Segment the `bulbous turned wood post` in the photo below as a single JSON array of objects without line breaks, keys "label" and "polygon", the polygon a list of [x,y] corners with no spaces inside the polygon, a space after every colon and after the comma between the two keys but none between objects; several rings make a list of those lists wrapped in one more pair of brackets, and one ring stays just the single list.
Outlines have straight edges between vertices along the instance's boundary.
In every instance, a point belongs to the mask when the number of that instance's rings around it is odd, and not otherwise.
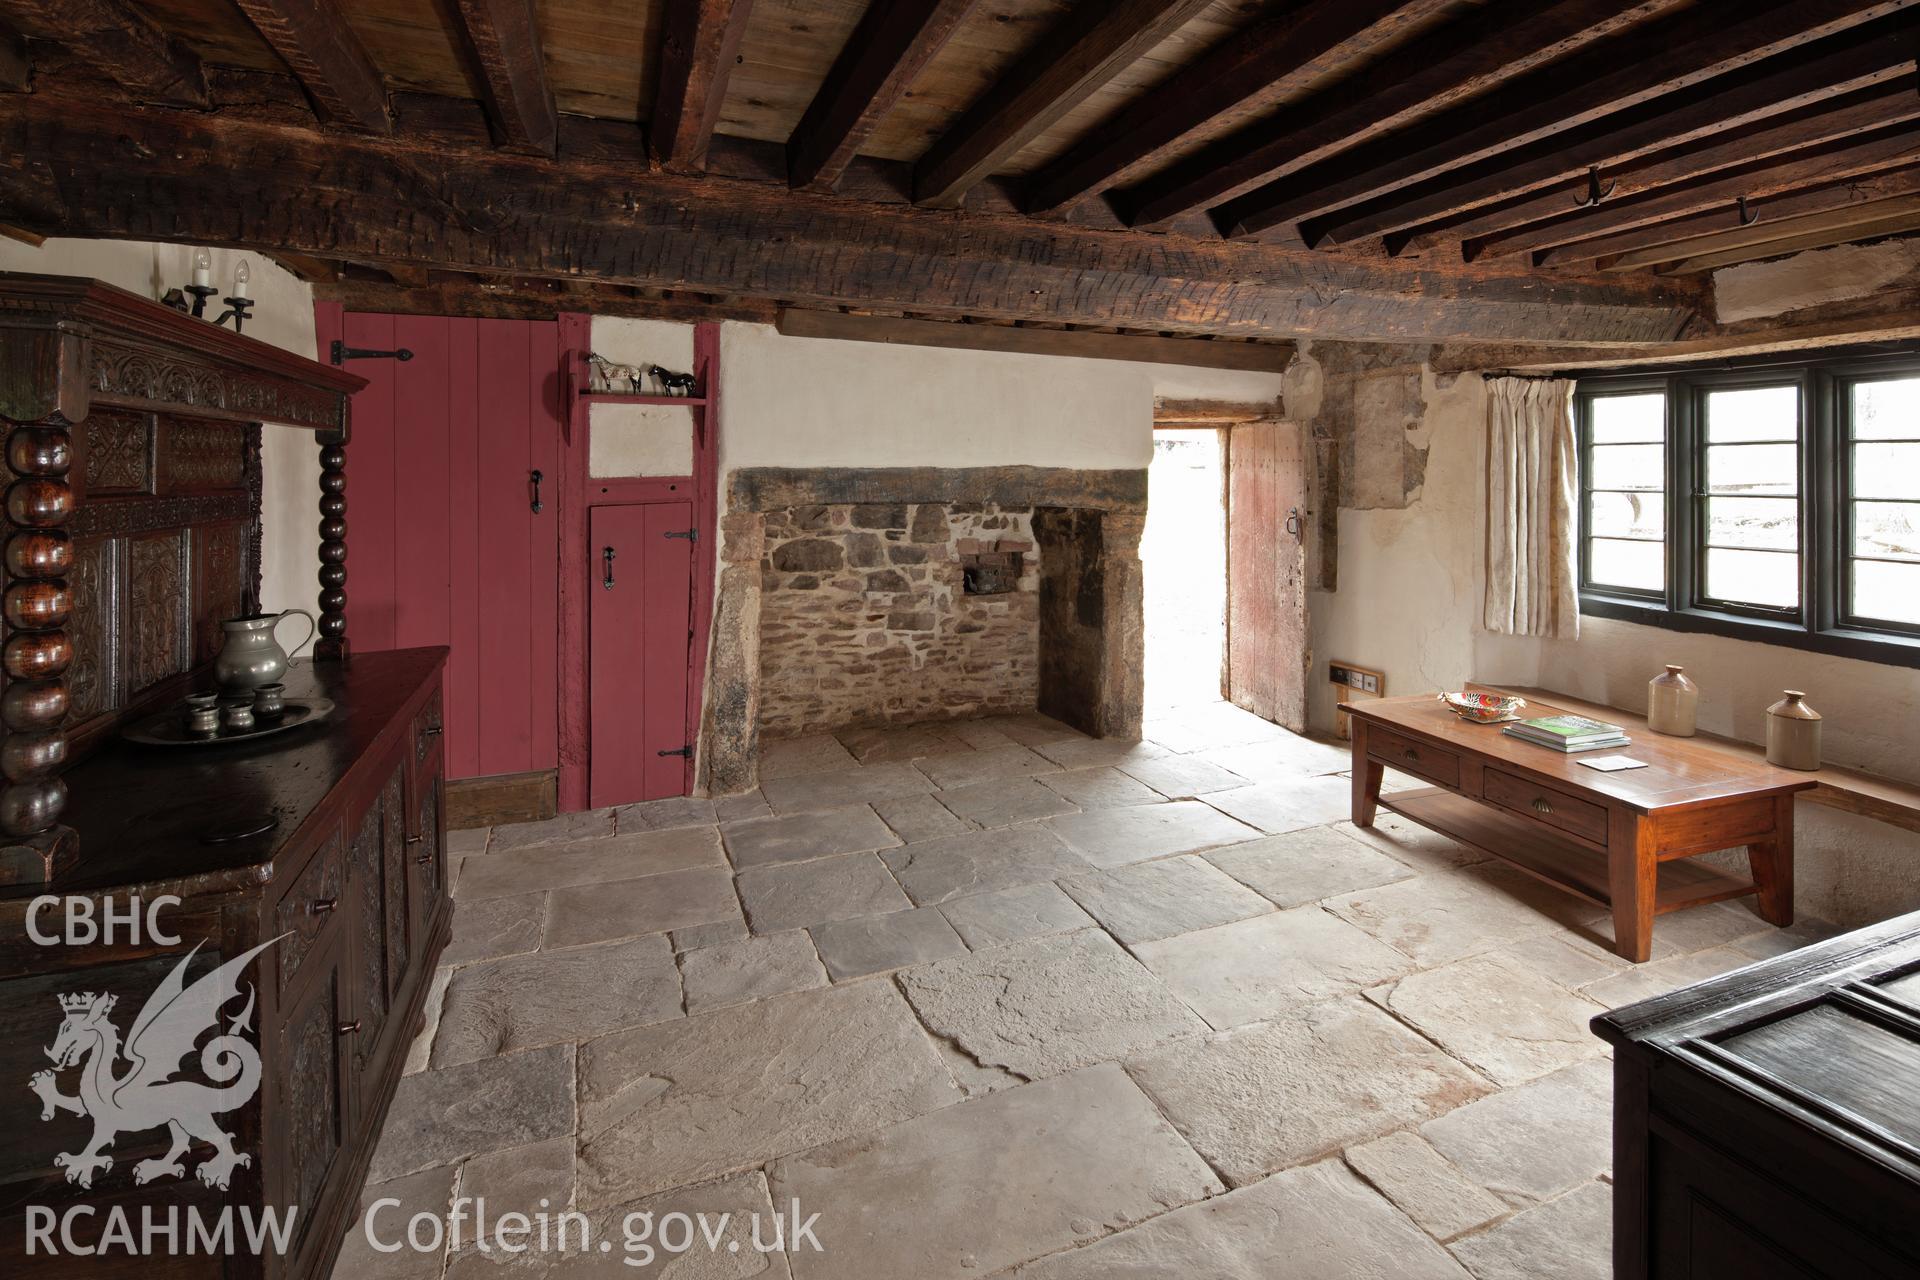
[{"label": "bulbous turned wood post", "polygon": [[315,660],[344,660],[349,652],[346,628],[347,579],[345,433],[330,433],[321,435],[320,513],[319,582],[321,589],[319,600],[318,638],[314,650]]},{"label": "bulbous turned wood post", "polygon": [[13,843],[55,830],[66,803],[67,789],[58,774],[67,759],[66,717],[69,697],[64,678],[75,652],[66,628],[73,602],[66,578],[72,563],[73,549],[64,527],[74,509],[74,494],[66,478],[72,461],[71,437],[64,419],[55,417],[38,424],[13,424],[6,440],[6,461],[16,477],[5,493],[7,516],[14,528],[3,549],[8,582],[0,606],[11,632],[0,655],[9,682],[0,706],[6,734],[0,745],[0,828]]}]

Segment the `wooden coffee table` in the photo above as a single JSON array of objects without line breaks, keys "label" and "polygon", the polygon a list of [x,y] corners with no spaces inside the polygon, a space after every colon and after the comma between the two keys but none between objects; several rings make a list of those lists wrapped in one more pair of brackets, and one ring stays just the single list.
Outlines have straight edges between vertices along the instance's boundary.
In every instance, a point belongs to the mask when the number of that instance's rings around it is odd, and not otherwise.
[{"label": "wooden coffee table", "polygon": [[[1655,915],[1753,893],[1762,919],[1783,927],[1793,921],[1793,805],[1795,793],[1817,785],[1812,777],[1735,755],[1702,742],[1635,731],[1630,746],[1592,754],[1622,754],[1647,763],[1646,768],[1604,774],[1576,763],[1580,759],[1503,735],[1500,727],[1462,721],[1431,694],[1346,704],[1353,738],[1352,815],[1356,827],[1371,827],[1378,805],[1612,911],[1617,953],[1637,963],[1648,960]],[[1740,846],[1747,849],[1750,880],[1686,858]],[[1386,766],[1433,783],[1433,789],[1379,794]],[[1529,700],[1527,717],[1565,714],[1552,705]]]}]

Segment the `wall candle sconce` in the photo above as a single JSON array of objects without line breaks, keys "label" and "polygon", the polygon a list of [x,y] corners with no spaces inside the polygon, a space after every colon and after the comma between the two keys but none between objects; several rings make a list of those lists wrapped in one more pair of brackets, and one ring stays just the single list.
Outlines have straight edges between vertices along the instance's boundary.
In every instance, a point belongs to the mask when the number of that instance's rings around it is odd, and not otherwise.
[{"label": "wall candle sconce", "polygon": [[[169,289],[161,300],[165,304],[204,320],[207,299],[217,294],[219,290],[212,283],[212,255],[207,248],[199,248],[195,252],[192,263],[192,282],[182,289]],[[250,262],[242,257],[236,265],[233,293],[224,299],[228,309],[214,318],[213,323],[223,325],[231,319],[236,332],[241,332],[255,302],[249,297],[251,273]],[[191,294],[193,301],[188,303],[184,294]]]}]

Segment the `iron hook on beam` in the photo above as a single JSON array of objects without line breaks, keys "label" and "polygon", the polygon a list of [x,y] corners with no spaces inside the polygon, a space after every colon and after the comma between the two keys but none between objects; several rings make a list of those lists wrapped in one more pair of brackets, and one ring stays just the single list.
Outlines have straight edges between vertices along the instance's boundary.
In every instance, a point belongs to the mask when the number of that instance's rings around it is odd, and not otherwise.
[{"label": "iron hook on beam", "polygon": [[1617,184],[1611,181],[1602,186],[1597,165],[1588,168],[1586,192],[1575,194],[1575,205],[1582,207],[1590,207],[1598,204],[1612,195]]},{"label": "iron hook on beam", "polygon": [[1760,217],[1759,211],[1750,207],[1748,197],[1743,194],[1738,199],[1738,214],[1740,227],[1752,226]]}]

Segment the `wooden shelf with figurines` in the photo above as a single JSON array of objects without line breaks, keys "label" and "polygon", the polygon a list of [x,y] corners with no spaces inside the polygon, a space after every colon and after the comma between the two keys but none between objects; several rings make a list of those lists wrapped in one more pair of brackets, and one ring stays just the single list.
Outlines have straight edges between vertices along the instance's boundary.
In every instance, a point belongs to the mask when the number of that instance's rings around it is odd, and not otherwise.
[{"label": "wooden shelf with figurines", "polygon": [[695,376],[691,373],[677,373],[658,365],[620,364],[591,352],[586,359],[591,374],[586,388],[577,394],[583,403],[667,405],[700,407],[706,405],[706,398],[695,385]]}]

